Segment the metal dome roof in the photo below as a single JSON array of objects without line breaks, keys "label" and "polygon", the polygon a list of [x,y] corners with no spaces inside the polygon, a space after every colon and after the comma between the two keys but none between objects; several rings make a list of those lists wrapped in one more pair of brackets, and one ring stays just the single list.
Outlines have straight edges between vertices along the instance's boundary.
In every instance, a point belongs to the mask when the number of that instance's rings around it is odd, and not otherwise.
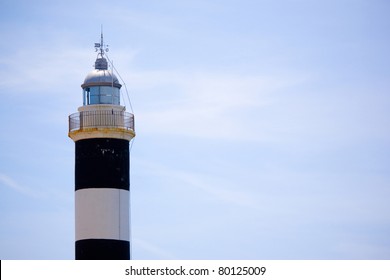
[{"label": "metal dome roof", "polygon": [[121,86],[118,79],[114,74],[107,70],[95,69],[94,69],[87,75],[85,79],[83,84],[80,86],[83,88],[91,86],[113,86],[118,88],[122,87]]}]

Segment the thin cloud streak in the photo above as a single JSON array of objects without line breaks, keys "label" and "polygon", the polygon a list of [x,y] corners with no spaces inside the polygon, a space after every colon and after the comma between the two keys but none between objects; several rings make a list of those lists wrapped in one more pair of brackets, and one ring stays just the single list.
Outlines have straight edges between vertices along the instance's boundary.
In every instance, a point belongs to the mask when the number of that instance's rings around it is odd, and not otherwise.
[{"label": "thin cloud streak", "polygon": [[22,186],[14,180],[14,179],[3,173],[0,173],[0,183],[2,183],[2,185],[11,189],[14,191],[18,192],[20,194],[25,195],[31,197],[40,197],[40,195],[31,189],[24,186]]},{"label": "thin cloud streak", "polygon": [[[8,89],[17,88],[14,94],[24,94],[33,90],[35,94],[43,95],[53,94],[52,90],[65,89],[73,80],[78,79],[86,74],[82,68],[75,68],[74,65],[87,65],[91,64],[90,59],[84,55],[89,51],[85,49],[65,49],[59,45],[59,47],[37,52],[22,50],[9,57],[1,58],[0,62],[3,66],[1,69],[2,80],[0,86]],[[33,70],[30,68],[25,65],[33,66]]]},{"label": "thin cloud streak", "polygon": [[[180,181],[180,185],[184,185],[187,187],[192,187],[194,191],[200,190],[206,194],[205,197],[209,198],[211,196],[218,201],[231,205],[257,210],[259,209],[258,204],[254,196],[246,191],[240,191],[231,187],[227,180],[222,182],[221,183],[221,178],[212,178],[203,173],[202,174],[198,174],[191,172],[174,169],[155,163],[135,159],[138,165],[142,165],[144,172],[147,172],[154,177],[165,178],[161,181],[168,180]],[[212,182],[216,180],[219,182]],[[223,188],[219,186],[226,186]]]},{"label": "thin cloud streak", "polygon": [[[171,72],[147,73],[136,78],[137,83],[132,86],[141,91],[145,85],[147,88],[148,100],[153,102],[149,108],[143,108],[143,112],[137,115],[139,122],[142,122],[143,132],[169,134],[208,139],[224,139],[244,141],[257,141],[266,139],[272,135],[258,132],[270,130],[270,126],[261,120],[251,118],[250,113],[254,111],[260,111],[274,104],[277,100],[274,95],[277,91],[286,90],[304,82],[306,78],[300,77],[292,78],[253,76],[229,75],[206,73],[193,73],[183,74]],[[159,92],[153,93],[153,88],[169,85],[172,90],[171,92]],[[135,96],[135,100],[142,104],[145,97]],[[167,101],[163,100],[165,95]],[[154,81],[148,83],[145,81]]]}]

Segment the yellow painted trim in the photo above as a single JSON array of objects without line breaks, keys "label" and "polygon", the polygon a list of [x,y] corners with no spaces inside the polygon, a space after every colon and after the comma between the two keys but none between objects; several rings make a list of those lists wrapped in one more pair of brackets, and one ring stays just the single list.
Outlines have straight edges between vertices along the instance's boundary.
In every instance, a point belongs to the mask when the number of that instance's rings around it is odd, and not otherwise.
[{"label": "yellow painted trim", "polygon": [[95,138],[111,138],[122,139],[130,141],[131,139],[135,137],[135,133],[133,130],[129,130],[121,128],[111,128],[107,127],[97,128],[91,127],[93,128],[84,128],[77,130],[72,131],[68,133],[68,136],[75,142],[79,140]]}]

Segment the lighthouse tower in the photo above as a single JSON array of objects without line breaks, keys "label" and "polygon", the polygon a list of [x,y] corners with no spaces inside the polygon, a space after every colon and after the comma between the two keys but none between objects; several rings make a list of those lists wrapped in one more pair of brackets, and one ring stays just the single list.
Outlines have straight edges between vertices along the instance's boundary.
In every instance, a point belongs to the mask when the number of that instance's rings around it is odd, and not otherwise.
[{"label": "lighthouse tower", "polygon": [[102,33],[100,43],[96,43],[95,47],[98,53],[94,69],[86,77],[82,85],[83,99],[83,106],[79,107],[77,113],[69,115],[69,136],[75,143],[75,259],[99,259],[108,260],[130,259],[129,200],[129,141],[135,136],[134,127],[134,115],[126,111],[126,107],[120,105],[120,93],[121,85],[112,70],[109,70],[106,52],[109,50],[104,46]]}]

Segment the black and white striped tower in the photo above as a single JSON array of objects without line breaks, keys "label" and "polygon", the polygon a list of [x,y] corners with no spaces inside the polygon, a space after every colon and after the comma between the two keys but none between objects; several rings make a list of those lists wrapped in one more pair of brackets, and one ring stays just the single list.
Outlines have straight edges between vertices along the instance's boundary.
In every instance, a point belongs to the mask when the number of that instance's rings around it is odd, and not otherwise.
[{"label": "black and white striped tower", "polygon": [[109,51],[103,43],[103,35],[101,35],[101,42],[94,44],[98,54],[95,64],[95,69],[88,74],[81,86],[83,90],[83,106],[78,108],[78,112],[69,116],[69,136],[75,143],[75,259],[98,259],[109,260],[130,259],[129,196],[129,142],[135,136],[134,127],[134,115],[126,111],[126,107],[120,105],[120,91],[121,85],[113,72],[108,69],[108,63],[105,52]]}]

